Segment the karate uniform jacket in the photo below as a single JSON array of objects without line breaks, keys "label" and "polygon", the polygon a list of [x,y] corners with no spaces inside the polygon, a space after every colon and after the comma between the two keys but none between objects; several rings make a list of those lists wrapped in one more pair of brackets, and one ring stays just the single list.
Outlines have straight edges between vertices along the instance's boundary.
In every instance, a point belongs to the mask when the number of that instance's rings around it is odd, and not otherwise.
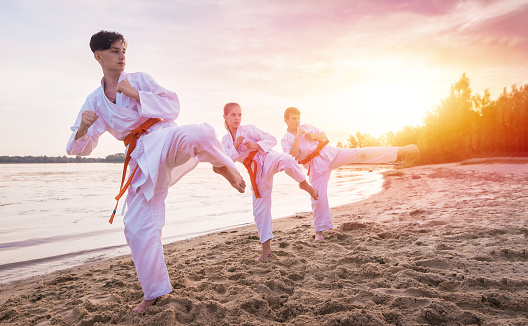
[{"label": "karate uniform jacket", "polygon": [[[144,134],[139,138],[135,149],[131,154],[132,159],[129,164],[129,172],[139,163],[139,168],[131,184],[131,189],[135,192],[141,186],[147,200],[152,198],[157,187],[174,184],[186,173],[197,165],[198,159],[191,159],[187,164],[178,167],[166,174],[158,175],[160,168],[164,163],[163,147],[165,135],[163,129],[177,126],[175,121],[179,114],[180,107],[177,95],[157,84],[153,78],[144,72],[128,73],[122,72],[118,82],[127,79],[134,88],[138,90],[140,102],[121,93],[116,93],[116,104],[109,101],[104,92],[104,80],[101,81],[101,85],[88,96],[77,117],[75,124],[71,127],[72,133],[66,148],[68,155],[89,155],[97,145],[99,137],[105,132],[109,132],[118,140],[122,140],[133,130],[150,118],[159,118],[164,119],[148,130],[148,134]],[[81,122],[82,114],[85,110],[95,111],[99,117],[84,136],[75,140],[76,134]]]},{"label": "karate uniform jacket", "polygon": [[[327,145],[321,150],[320,155],[314,158],[303,166],[307,169],[311,166],[310,173],[316,176],[321,174],[328,170],[330,165],[337,155],[338,149],[329,145]],[[325,133],[315,127],[308,124],[304,124],[300,126],[305,132],[301,137],[299,141],[299,154],[298,161],[302,161],[310,154],[317,149],[319,142],[315,140],[311,141],[306,138],[306,133],[323,134]],[[288,131],[281,140],[281,145],[285,153],[289,153],[295,139],[295,135]]]}]

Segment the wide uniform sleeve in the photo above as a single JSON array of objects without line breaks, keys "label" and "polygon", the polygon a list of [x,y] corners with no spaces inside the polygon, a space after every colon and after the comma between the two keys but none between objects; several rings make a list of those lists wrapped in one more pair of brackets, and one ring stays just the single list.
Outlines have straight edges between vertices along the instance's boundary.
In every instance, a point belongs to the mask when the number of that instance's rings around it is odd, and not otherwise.
[{"label": "wide uniform sleeve", "polygon": [[180,105],[179,100],[175,92],[170,91],[157,84],[153,78],[147,74],[143,73],[136,73],[138,74],[136,83],[132,77],[130,81],[132,86],[138,90],[140,99],[139,112],[141,117],[156,118],[160,118],[169,121],[174,121],[178,117],[180,110]]},{"label": "wide uniform sleeve", "polygon": [[66,151],[68,155],[75,155],[86,156],[90,154],[97,145],[99,137],[106,131],[106,127],[100,118],[93,124],[89,128],[86,134],[82,137],[75,139],[77,132],[81,122],[83,112],[88,110],[95,111],[93,100],[90,95],[81,109],[73,126],[71,127],[72,133],[66,147]]},{"label": "wide uniform sleeve", "polygon": [[251,133],[252,137],[265,153],[269,152],[277,143],[277,142],[276,138],[272,135],[264,131],[253,125],[248,125],[249,129],[248,131]]},{"label": "wide uniform sleeve", "polygon": [[229,133],[225,135],[224,135],[221,141],[222,144],[224,148],[225,154],[229,157],[234,161],[236,161],[240,156],[240,155],[235,148],[230,134]]},{"label": "wide uniform sleeve", "polygon": [[[309,155],[306,153],[308,152],[312,152],[316,149],[320,142],[317,140],[310,140],[312,141],[307,140],[306,135],[306,134],[302,136],[302,145],[300,145],[300,151],[304,153],[304,155]],[[315,135],[322,134],[326,136],[325,132],[320,130],[317,128],[313,126],[308,124],[301,125],[301,126],[305,131],[307,133],[311,133]]]},{"label": "wide uniform sleeve", "polygon": [[293,144],[293,141],[289,134],[290,133],[286,133],[282,139],[281,141],[281,145],[284,153],[290,154],[290,151]]},{"label": "wide uniform sleeve", "polygon": [[301,126],[305,131],[305,132],[309,133],[318,134],[325,134],[324,132],[313,126],[308,124],[305,124]]}]

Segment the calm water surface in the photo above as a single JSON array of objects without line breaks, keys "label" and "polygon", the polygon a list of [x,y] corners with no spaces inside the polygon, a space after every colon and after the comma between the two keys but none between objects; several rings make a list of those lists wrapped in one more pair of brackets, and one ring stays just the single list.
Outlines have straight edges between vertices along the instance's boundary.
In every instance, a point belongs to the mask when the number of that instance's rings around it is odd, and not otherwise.
[{"label": "calm water surface", "polygon": [[[129,253],[123,233],[122,215],[117,215],[112,225],[107,222],[115,204],[114,198],[118,191],[122,169],[122,164],[90,163],[70,164],[24,164],[0,165],[0,284],[67,268],[92,261]],[[163,230],[163,242],[168,243],[199,235],[253,223],[250,184],[243,166],[236,164],[248,184],[246,193],[240,195],[220,176],[213,173],[210,164],[201,164],[170,189],[166,202],[166,224]],[[343,167],[333,171],[329,186],[330,207],[361,200],[381,190],[382,183],[381,172],[391,168],[390,166],[356,166]],[[274,218],[284,217],[300,212],[312,211],[309,196],[298,188],[298,184],[284,173],[278,173],[274,179],[272,213]],[[122,201],[117,211],[121,212]]]}]

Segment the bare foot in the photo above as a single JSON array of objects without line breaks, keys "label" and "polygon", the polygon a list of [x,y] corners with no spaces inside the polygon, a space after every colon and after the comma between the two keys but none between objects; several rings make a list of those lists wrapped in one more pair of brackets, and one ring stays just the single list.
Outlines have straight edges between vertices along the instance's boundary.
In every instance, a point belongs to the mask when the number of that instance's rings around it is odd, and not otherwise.
[{"label": "bare foot", "polygon": [[239,172],[235,170],[234,171],[228,167],[226,166],[218,167],[214,167],[213,165],[213,171],[221,175],[229,181],[231,185],[241,193],[244,193],[246,184]]},{"label": "bare foot", "polygon": [[263,243],[262,244],[262,254],[258,259],[257,257],[256,261],[260,261],[264,260],[270,256],[271,254],[271,239]]},{"label": "bare foot", "polygon": [[299,188],[308,192],[314,200],[317,200],[318,198],[318,193],[317,189],[312,186],[305,180],[303,182],[299,183]]},{"label": "bare foot", "polygon": [[315,234],[315,241],[325,241],[324,237],[322,235],[322,231],[316,231]]},{"label": "bare foot", "polygon": [[149,307],[153,305],[154,305],[158,298],[155,298],[151,300],[147,300],[143,299],[143,301],[137,306],[133,309],[134,312],[139,313],[144,313],[147,309]]},{"label": "bare foot", "polygon": [[415,155],[420,154],[420,151],[418,147],[414,144],[410,144],[399,148],[398,151],[398,156],[402,158],[403,158],[410,155]]},{"label": "bare foot", "polygon": [[256,259],[256,261],[260,261],[259,262],[267,259],[271,254],[272,253],[264,254],[264,252],[261,256]]}]

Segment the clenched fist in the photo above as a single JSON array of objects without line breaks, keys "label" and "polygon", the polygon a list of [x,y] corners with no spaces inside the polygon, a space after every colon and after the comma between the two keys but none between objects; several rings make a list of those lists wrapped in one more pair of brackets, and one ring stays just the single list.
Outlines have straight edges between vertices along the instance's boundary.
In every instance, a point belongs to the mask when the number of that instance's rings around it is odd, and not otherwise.
[{"label": "clenched fist", "polygon": [[139,103],[140,99],[139,98],[139,93],[130,83],[127,79],[125,79],[118,83],[118,84],[116,88],[116,93],[121,93],[128,97],[136,99]]},{"label": "clenched fist", "polygon": [[258,144],[254,142],[249,141],[242,144],[244,145],[251,151],[253,151],[261,149],[260,145],[258,145]]},{"label": "clenched fist", "polygon": [[239,146],[243,143],[244,137],[242,136],[238,136],[236,140],[235,141],[234,145],[236,150],[238,151]]},{"label": "clenched fist", "polygon": [[76,135],[76,139],[80,138],[86,134],[90,126],[97,121],[98,117],[98,116],[95,111],[91,111],[87,110],[82,113],[82,116],[79,128]]}]

